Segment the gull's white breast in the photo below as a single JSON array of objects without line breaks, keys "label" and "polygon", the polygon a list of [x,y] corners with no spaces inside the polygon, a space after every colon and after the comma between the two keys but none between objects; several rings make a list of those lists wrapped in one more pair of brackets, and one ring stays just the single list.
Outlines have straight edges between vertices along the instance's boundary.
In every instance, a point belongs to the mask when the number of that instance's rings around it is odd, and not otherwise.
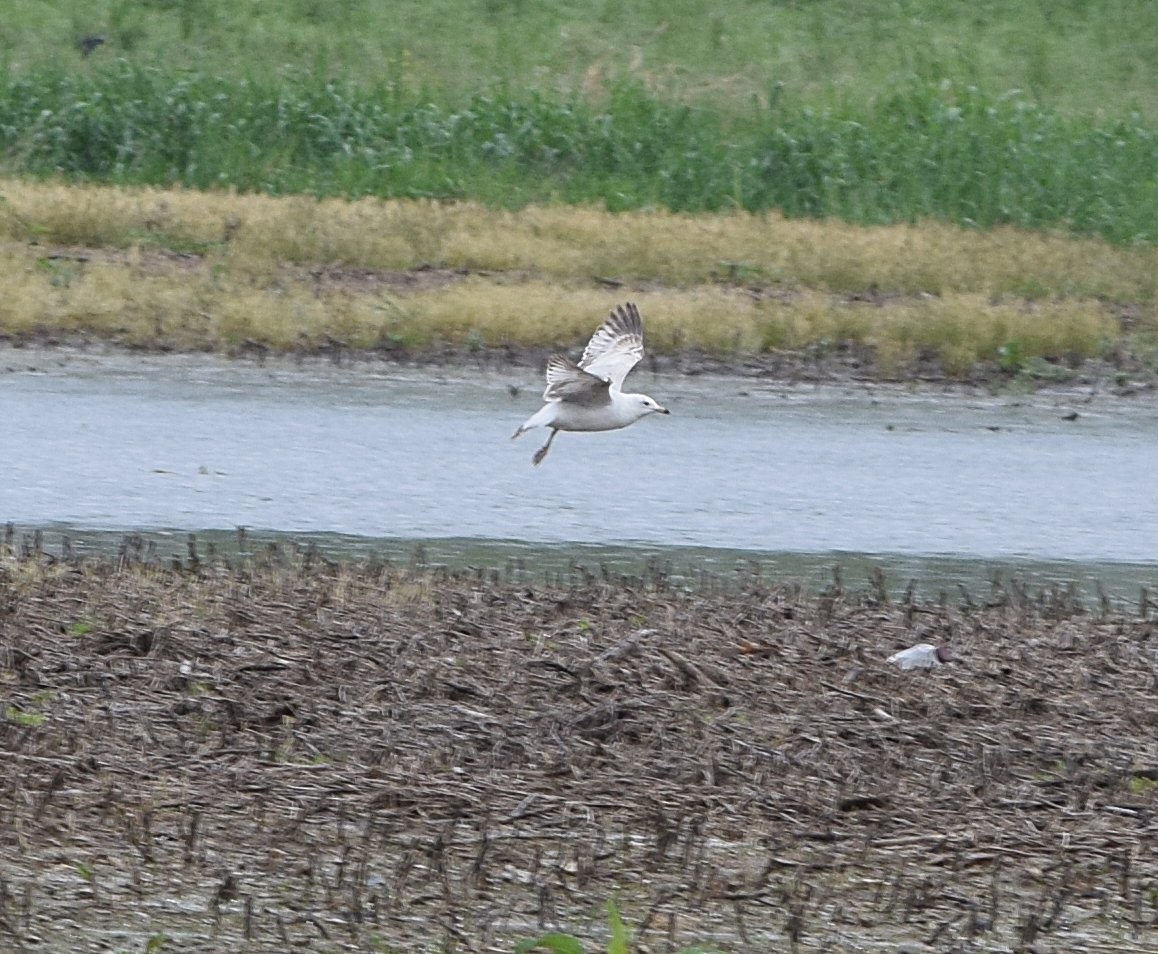
[{"label": "gull's white breast", "polygon": [[618,400],[619,395],[613,394],[609,404],[594,407],[566,402],[561,402],[555,405],[555,417],[553,426],[561,430],[572,431],[598,431],[622,428],[632,423],[639,418],[638,406],[630,402]]}]

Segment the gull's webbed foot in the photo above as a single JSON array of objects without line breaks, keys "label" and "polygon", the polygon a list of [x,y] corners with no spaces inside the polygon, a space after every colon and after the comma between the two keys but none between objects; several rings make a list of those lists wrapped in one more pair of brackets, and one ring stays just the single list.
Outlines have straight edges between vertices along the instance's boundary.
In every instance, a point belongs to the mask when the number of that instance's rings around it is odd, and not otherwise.
[{"label": "gull's webbed foot", "polygon": [[545,458],[558,431],[553,429],[545,445],[538,450],[533,456],[532,461],[535,466],[539,466]]}]

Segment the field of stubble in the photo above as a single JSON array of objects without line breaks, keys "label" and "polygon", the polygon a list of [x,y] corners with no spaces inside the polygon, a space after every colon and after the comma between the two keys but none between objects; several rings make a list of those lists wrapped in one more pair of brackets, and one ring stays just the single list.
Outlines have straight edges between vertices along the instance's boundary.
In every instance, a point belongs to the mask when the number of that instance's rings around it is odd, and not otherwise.
[{"label": "field of stubble", "polygon": [[[893,594],[882,584],[854,593],[839,581],[814,594],[746,568],[692,585],[657,569],[633,578],[583,568],[549,579],[526,569],[463,572],[371,562],[339,563],[293,548],[162,563],[128,540],[120,557],[79,559],[12,544],[0,565],[0,946],[14,951],[512,950],[518,941],[556,928],[605,945],[608,901],[615,900],[641,951],[720,950],[1158,951],[1158,701],[1154,607],[1086,602],[1067,590],[1028,591],[1015,579],[996,580],[987,592]],[[901,672],[885,662],[892,651],[920,641],[951,644],[957,659],[935,671]]]}]

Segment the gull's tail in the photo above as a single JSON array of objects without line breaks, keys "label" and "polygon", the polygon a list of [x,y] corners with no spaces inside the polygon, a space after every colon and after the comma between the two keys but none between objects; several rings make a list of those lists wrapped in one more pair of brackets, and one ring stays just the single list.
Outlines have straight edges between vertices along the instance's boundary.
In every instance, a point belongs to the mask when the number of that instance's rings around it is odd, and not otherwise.
[{"label": "gull's tail", "polygon": [[512,436],[512,440],[517,438],[527,431],[536,427],[553,426],[558,405],[554,402],[549,402],[542,407],[534,414],[520,425]]}]

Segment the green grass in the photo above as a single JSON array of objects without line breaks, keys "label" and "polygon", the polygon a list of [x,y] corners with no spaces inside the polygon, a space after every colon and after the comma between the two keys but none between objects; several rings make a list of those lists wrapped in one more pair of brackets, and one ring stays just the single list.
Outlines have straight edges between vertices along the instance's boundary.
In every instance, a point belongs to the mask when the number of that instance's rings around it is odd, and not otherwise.
[{"label": "green grass", "polygon": [[[1158,121],[1158,6],[1149,0],[977,0],[968,4],[952,0],[716,0],[398,0],[7,0],[0,37],[0,62],[16,75],[63,63],[80,74],[122,57],[140,66],[268,82],[304,75],[332,78],[371,89],[387,78],[453,104],[482,91],[514,90],[593,95],[627,77],[668,98],[706,102],[735,112],[776,100],[792,108],[872,104],[898,75],[976,85],[995,97],[1017,88],[1043,108],[1069,115],[1127,118],[1133,111]],[[96,34],[107,42],[84,59],[75,45],[80,37]]]},{"label": "green grass", "polygon": [[9,722],[15,725],[26,727],[37,727],[42,725],[45,720],[42,714],[34,712],[28,712],[15,706],[7,706],[4,711],[4,718]]},{"label": "green grass", "polygon": [[[530,954],[535,951],[544,951],[553,954],[584,954],[583,942],[573,934],[558,932],[549,932],[536,938],[526,940],[517,944],[514,950],[515,954]],[[607,906],[607,924],[609,937],[606,948],[607,954],[629,954],[632,950],[630,932],[623,920],[614,901],[608,901]],[[696,946],[682,949],[680,954],[707,954],[708,949]]]},{"label": "green grass", "polygon": [[[821,0],[775,3],[746,0],[573,0],[556,4],[533,0],[249,0],[17,0],[7,5],[0,41],[0,172],[95,182],[353,197],[364,195],[478,201],[508,209],[534,203],[588,203],[615,210],[657,208],[688,212],[777,209],[796,217],[835,217],[867,225],[929,218],[983,228],[1000,224],[1101,236],[1120,244],[1154,243],[1158,208],[1158,5],[1146,0],[1110,0],[1095,7],[1083,1]],[[84,58],[76,41],[95,34],[106,42]]]},{"label": "green grass", "polygon": [[87,181],[339,196],[474,199],[502,208],[554,202],[604,205],[613,211],[658,207],[680,212],[777,209],[792,217],[839,218],[862,225],[934,219],[983,228],[1003,225],[1097,235],[1121,244],[1151,244],[1158,238],[1158,131],[1137,121],[1066,119],[1017,97],[994,98],[974,87],[901,80],[871,106],[816,111],[765,107],[739,118],[663,99],[631,81],[613,87],[599,104],[581,96],[479,93],[460,106],[436,102],[395,84],[371,90],[309,78],[286,77],[276,84],[145,69],[122,63],[87,76],[51,70],[0,79],[0,136],[5,172]]}]

